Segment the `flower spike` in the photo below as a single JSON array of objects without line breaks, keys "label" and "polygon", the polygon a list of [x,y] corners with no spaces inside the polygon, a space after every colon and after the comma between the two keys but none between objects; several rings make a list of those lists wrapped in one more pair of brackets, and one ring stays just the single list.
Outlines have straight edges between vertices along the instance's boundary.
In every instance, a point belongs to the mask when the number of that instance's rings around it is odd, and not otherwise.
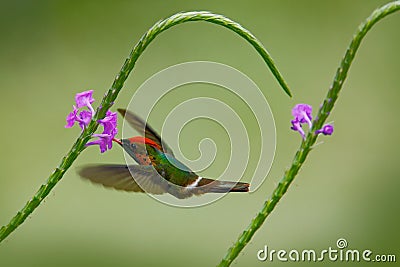
[{"label": "flower spike", "polygon": [[[67,117],[67,123],[64,128],[71,128],[77,121],[82,131],[87,127],[87,126],[93,118],[95,112],[91,104],[95,101],[93,97],[93,90],[89,90],[84,92],[76,94],[75,99],[76,105],[77,106],[73,105],[73,110]],[[117,127],[117,113],[108,110],[104,119],[98,121],[98,123],[102,125],[104,129],[102,134],[94,134],[91,136],[99,138],[86,144],[86,146],[95,145],[99,145],[101,154],[108,150],[112,148],[112,141],[116,138],[114,138],[118,132]],[[87,107],[90,110],[81,110],[79,113],[79,109]]]}]

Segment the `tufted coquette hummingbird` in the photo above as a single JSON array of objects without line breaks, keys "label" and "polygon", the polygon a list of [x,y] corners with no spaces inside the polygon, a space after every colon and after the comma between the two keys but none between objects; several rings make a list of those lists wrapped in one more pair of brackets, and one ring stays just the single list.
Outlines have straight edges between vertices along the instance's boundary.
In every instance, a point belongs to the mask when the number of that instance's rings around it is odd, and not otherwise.
[{"label": "tufted coquette hummingbird", "polygon": [[140,118],[128,110],[122,109],[117,110],[132,127],[139,132],[144,131],[145,137],[140,136],[124,139],[118,139],[114,138],[113,141],[119,144],[139,165],[125,165],[115,164],[91,165],[82,167],[78,172],[81,177],[114,189],[135,192],[146,192],[152,194],[161,194],[168,193],[179,199],[182,199],[201,194],[208,193],[249,192],[249,183],[213,180],[199,176],[178,160],[174,156],[173,152],[169,146],[163,142],[158,133]]}]

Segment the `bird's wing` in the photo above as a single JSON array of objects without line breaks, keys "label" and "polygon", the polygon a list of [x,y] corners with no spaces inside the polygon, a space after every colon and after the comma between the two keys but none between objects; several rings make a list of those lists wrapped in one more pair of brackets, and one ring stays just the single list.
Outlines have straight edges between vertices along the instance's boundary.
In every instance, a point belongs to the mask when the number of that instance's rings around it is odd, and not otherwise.
[{"label": "bird's wing", "polygon": [[81,167],[78,171],[78,173],[82,178],[90,180],[92,182],[101,184],[106,187],[110,187],[119,190],[135,192],[146,192],[152,194],[162,194],[166,192],[169,183],[162,177],[158,173],[152,166],[130,165],[120,165],[106,164],[104,165],[89,165]]},{"label": "bird's wing", "polygon": [[163,142],[159,134],[150,126],[139,117],[133,113],[125,109],[117,109],[118,111],[133,128],[140,133],[142,133],[144,129],[145,133],[145,137],[150,139],[155,142],[160,146],[161,146],[164,152],[173,155],[173,151],[172,150],[167,144]]},{"label": "bird's wing", "polygon": [[169,162],[170,163],[174,166],[178,168],[183,171],[190,173],[193,173],[192,170],[177,159],[172,155],[167,153],[163,153],[165,154],[163,155]]}]

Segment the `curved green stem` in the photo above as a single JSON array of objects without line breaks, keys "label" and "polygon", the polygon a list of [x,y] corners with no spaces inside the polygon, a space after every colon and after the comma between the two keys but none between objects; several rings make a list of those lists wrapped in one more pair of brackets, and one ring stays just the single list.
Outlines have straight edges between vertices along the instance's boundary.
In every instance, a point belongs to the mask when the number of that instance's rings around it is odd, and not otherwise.
[{"label": "curved green stem", "polygon": [[229,266],[248,243],[256,232],[261,226],[283,196],[299,171],[302,165],[317,139],[316,130],[322,127],[334,106],[347,75],[348,71],[362,40],[373,25],[388,15],[400,10],[400,1],[396,1],[385,5],[377,9],[367,18],[365,22],[361,24],[354,36],[338,68],[332,84],[324,101],[313,123],[312,129],[308,134],[305,141],[304,139],[295,155],[290,169],[286,171],[283,177],[273,192],[271,197],[265,201],[262,208],[246,229],[244,230],[235,243],[229,250],[218,266]]},{"label": "curved green stem", "polygon": [[81,152],[85,149],[85,145],[89,140],[98,127],[97,121],[105,117],[106,111],[110,109],[128,76],[134,67],[136,62],[145,49],[158,34],[176,25],[191,21],[204,21],[220,25],[234,31],[250,43],[262,57],[286,93],[291,96],[288,86],[282,77],[269,54],[259,41],[247,30],[237,23],[221,15],[215,14],[208,12],[185,12],[179,13],[158,22],[145,33],[133,49],[117,75],[111,87],[103,98],[99,108],[97,109],[93,119],[86,129],[83,131],[68,153],[62,160],[60,164],[50,176],[45,184],[42,185],[37,192],[15,216],[11,220],[7,225],[3,226],[0,230],[0,242],[4,239],[20,225],[24,222],[27,217],[33,212],[61,179],[65,173]]}]

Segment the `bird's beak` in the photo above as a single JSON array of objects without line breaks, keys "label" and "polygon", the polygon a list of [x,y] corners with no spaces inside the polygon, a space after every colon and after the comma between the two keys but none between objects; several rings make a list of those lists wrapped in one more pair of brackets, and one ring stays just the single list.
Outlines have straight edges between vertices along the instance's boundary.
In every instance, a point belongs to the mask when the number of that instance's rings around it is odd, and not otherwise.
[{"label": "bird's beak", "polygon": [[116,138],[113,138],[113,141],[117,143],[122,146],[123,145],[121,140]]}]

